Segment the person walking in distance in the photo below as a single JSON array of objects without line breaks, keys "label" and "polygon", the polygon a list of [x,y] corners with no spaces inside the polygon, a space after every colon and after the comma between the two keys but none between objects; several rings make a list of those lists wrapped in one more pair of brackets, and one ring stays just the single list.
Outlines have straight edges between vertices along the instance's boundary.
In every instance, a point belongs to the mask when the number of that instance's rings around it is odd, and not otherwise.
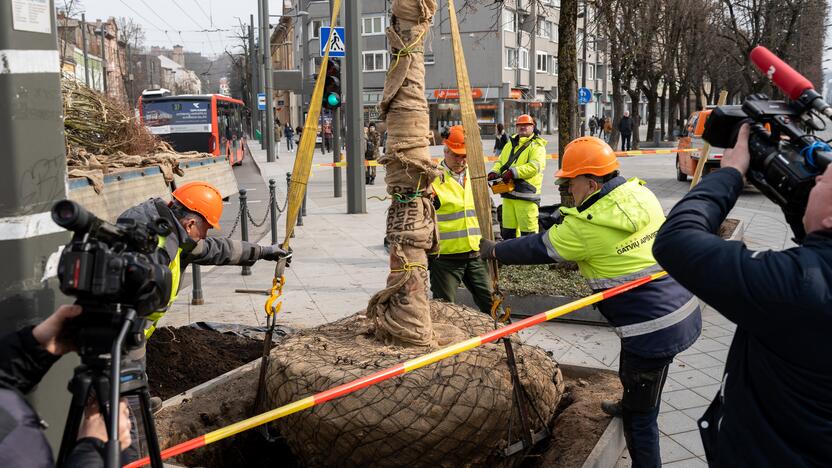
[{"label": "person walking in distance", "polygon": [[621,151],[629,151],[631,148],[631,141],[633,129],[633,122],[629,115],[629,111],[624,111],[623,115],[618,124],[618,130],[621,135]]},{"label": "person walking in distance", "polygon": [[496,126],[495,142],[494,147],[494,154],[498,156],[501,154],[503,148],[508,142],[508,136],[506,132],[502,123],[498,123]]},{"label": "person walking in distance", "polygon": [[590,136],[595,136],[595,132],[598,125],[598,121],[594,115],[589,119],[589,132]]},{"label": "person walking in distance", "polygon": [[289,122],[285,122],[283,130],[283,133],[286,140],[287,151],[291,152],[293,149],[293,143],[294,131]]},{"label": "person walking in distance", "polygon": [[[367,129],[367,134],[365,154],[365,160],[370,161],[376,161],[380,155],[379,151],[379,147],[381,136],[377,130],[374,123],[370,123]],[[365,170],[365,182],[369,185],[374,185],[376,174],[376,166],[372,165],[368,165]]]}]

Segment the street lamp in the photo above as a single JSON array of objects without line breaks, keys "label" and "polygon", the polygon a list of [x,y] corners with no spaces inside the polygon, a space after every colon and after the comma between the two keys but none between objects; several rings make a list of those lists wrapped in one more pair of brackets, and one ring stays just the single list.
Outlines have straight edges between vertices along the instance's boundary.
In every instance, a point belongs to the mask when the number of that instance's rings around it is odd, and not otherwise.
[{"label": "street lamp", "polygon": [[[582,82],[581,87],[586,89],[587,69],[587,36],[588,24],[587,5],[593,0],[585,0],[582,2],[583,6],[583,11],[578,14],[578,18],[583,18],[582,56],[582,75],[581,80]],[[586,126],[586,104],[583,102],[580,106],[580,117],[582,120],[580,127],[580,135],[584,137]]]}]

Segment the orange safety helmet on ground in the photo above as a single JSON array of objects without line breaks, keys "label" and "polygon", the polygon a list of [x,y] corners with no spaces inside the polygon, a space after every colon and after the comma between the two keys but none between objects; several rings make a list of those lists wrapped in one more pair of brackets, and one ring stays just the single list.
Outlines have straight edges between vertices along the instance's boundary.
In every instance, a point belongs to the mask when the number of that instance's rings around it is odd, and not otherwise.
[{"label": "orange safety helmet on ground", "polygon": [[575,177],[588,174],[599,176],[604,176],[619,168],[620,166],[614,151],[609,145],[600,138],[588,136],[575,139],[567,145],[563,154],[562,168],[555,175],[557,184],[562,184]]},{"label": "orange safety helmet on ground", "polygon": [[534,119],[529,115],[527,114],[523,114],[519,116],[518,117],[515,122],[515,125],[535,125]]},{"label": "orange safety helmet on ground", "polygon": [[467,155],[465,146],[463,126],[459,125],[450,127],[448,137],[444,139],[444,144],[454,153],[460,155]]},{"label": "orange safety helmet on ground", "polygon": [[222,213],[223,207],[222,197],[217,188],[206,182],[197,181],[184,184],[175,190],[172,194],[174,198],[191,211],[198,213],[215,229],[220,229],[219,221]]}]

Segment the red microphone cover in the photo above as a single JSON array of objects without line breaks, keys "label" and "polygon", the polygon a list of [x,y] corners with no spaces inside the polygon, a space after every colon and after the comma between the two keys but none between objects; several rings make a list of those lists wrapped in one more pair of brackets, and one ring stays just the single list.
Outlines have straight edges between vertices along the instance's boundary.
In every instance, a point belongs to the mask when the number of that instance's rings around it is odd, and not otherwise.
[{"label": "red microphone cover", "polygon": [[779,88],[791,99],[796,99],[807,89],[815,89],[811,82],[766,48],[762,46],[756,46],[750,54],[750,58],[762,73],[768,76],[775,84]]}]

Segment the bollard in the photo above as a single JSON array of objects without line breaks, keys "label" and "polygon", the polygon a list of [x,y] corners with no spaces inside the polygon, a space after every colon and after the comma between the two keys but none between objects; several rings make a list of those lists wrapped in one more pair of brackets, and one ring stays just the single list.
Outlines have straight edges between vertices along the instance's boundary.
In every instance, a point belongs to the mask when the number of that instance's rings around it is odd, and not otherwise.
[{"label": "bollard", "polygon": [[[291,176],[291,172],[287,172],[286,174],[287,190],[287,200],[288,198],[288,194],[290,194]],[[291,237],[292,238],[296,237],[295,236],[294,231],[293,230]],[[288,204],[287,206],[287,213],[288,211]],[[300,222],[298,225],[302,225]]]},{"label": "bollard", "polygon": [[307,186],[307,190],[304,191],[304,197],[303,199],[301,212],[303,217],[307,216],[307,204],[308,184]]},{"label": "bollard", "polygon": [[203,305],[204,301],[203,292],[201,284],[201,272],[199,264],[192,264],[192,298],[191,305]]},{"label": "bollard", "polygon": [[273,178],[269,180],[270,203],[271,231],[271,240],[273,245],[278,243],[277,236],[277,212],[276,189],[276,183]]},{"label": "bollard", "polygon": [[[247,193],[246,189],[239,189],[240,207],[240,218],[241,240],[247,242],[248,240],[248,230],[247,207]],[[242,266],[241,275],[248,276],[252,274],[250,266]]]}]

